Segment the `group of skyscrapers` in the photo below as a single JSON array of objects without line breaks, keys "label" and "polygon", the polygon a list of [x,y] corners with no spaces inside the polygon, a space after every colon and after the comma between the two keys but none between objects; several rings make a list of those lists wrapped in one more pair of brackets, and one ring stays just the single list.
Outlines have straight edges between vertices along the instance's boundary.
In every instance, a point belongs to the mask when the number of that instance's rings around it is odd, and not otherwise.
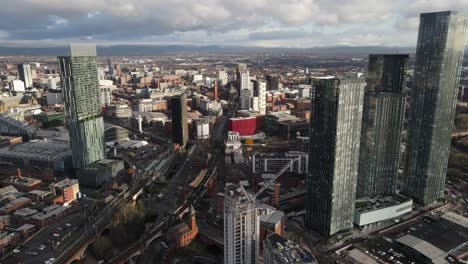
[{"label": "group of skyscrapers", "polygon": [[408,55],[370,55],[367,78],[367,83],[360,79],[346,80],[348,79],[326,78],[313,80],[313,94],[314,102],[311,115],[310,150],[310,175],[308,179],[308,190],[305,221],[308,226],[325,236],[329,236],[352,227],[356,198],[386,196],[390,196],[396,194],[400,164],[404,167],[401,177],[401,192],[423,206],[431,204],[443,196],[451,136],[455,114],[458,87],[463,60],[467,19],[456,12],[442,12],[421,14],[414,70],[414,78],[409,96],[410,98],[405,158],[401,159],[401,146],[405,112]]}]

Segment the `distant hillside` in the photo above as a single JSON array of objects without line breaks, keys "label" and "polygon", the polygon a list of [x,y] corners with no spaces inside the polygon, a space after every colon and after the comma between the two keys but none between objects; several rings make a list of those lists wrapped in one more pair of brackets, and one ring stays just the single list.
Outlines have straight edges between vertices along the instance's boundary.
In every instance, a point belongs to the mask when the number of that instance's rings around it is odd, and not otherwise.
[{"label": "distant hillside", "polygon": [[[354,53],[358,54],[369,53],[415,53],[414,47],[389,47],[367,46],[354,47],[348,46],[336,46],[308,48],[278,48],[234,46],[228,46],[210,45],[206,46],[184,45],[115,45],[111,46],[97,46],[99,56],[117,56],[121,55],[130,56],[138,56],[173,53],[283,53],[298,52],[321,53]],[[0,56],[24,55],[37,56],[57,56],[67,54],[67,46],[60,46],[56,47],[0,47]]]}]

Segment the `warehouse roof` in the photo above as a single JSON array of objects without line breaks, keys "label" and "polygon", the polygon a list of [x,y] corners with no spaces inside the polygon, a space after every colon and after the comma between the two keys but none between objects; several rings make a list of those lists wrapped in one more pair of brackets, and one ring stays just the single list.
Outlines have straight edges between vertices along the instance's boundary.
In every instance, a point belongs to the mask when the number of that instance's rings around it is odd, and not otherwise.
[{"label": "warehouse roof", "polygon": [[67,156],[71,155],[71,150],[69,142],[58,141],[38,140],[34,140],[20,144],[16,144],[5,148],[0,148],[0,157],[27,158],[35,160],[53,161],[61,158]]},{"label": "warehouse roof", "polygon": [[404,245],[409,247],[423,255],[432,260],[433,263],[447,263],[444,259],[447,255],[448,254],[444,251],[438,248],[426,241],[408,234],[404,236],[397,239],[396,241]]}]

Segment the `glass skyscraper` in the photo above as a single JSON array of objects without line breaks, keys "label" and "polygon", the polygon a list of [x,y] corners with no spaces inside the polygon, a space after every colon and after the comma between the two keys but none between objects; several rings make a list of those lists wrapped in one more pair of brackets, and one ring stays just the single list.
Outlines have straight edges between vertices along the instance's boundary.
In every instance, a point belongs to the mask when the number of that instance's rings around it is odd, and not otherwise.
[{"label": "glass skyscraper", "polygon": [[365,82],[359,79],[342,80],[334,78],[332,79],[314,79],[313,84],[313,92],[314,102],[311,115],[310,146],[310,174],[308,181],[306,212],[305,220],[307,225],[325,236],[329,236],[343,230],[353,227],[354,208],[357,180],[362,119]]},{"label": "glass skyscraper", "polygon": [[172,131],[173,143],[177,143],[181,146],[185,146],[188,140],[188,125],[187,108],[186,95],[184,94],[182,95],[174,96],[171,98],[172,120]]},{"label": "glass skyscraper", "polygon": [[69,126],[69,130],[74,168],[79,169],[86,167],[89,164],[101,159],[105,159],[104,125],[101,110],[100,94],[98,86],[98,75],[96,61],[96,47],[91,45],[76,45],[72,44],[70,47],[70,56],[63,56],[58,58],[64,98],[66,119]]},{"label": "glass skyscraper", "polygon": [[421,14],[414,72],[414,80],[411,95],[406,160],[403,181],[402,192],[414,198],[416,202],[425,205],[432,203],[443,196],[450,144],[450,138],[453,127],[458,87],[463,59],[467,22],[466,18],[455,12],[447,11],[443,12]]},{"label": "glass skyscraper", "polygon": [[404,116],[406,95],[403,90],[405,86],[408,55],[370,55],[367,78],[367,85],[364,102],[359,167],[357,191],[357,197],[360,198],[394,194],[396,190],[400,157],[401,136]]},{"label": "glass skyscraper", "polygon": [[31,67],[29,64],[19,64],[17,65],[18,71],[19,79],[24,82],[25,88],[32,88],[33,86],[32,74]]}]

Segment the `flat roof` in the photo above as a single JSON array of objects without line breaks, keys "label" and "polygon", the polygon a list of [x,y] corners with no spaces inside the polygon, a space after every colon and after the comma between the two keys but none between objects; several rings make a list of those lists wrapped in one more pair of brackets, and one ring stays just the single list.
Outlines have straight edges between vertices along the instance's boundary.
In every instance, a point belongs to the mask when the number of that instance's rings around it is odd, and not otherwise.
[{"label": "flat roof", "polygon": [[3,182],[6,183],[19,186],[23,186],[27,187],[37,185],[35,184],[40,184],[42,181],[38,179],[27,177],[22,177],[24,176],[19,177],[15,176],[11,176],[10,178],[4,180]]},{"label": "flat roof", "polygon": [[61,141],[50,140],[35,140],[27,142],[13,145],[0,149],[0,157],[11,157],[25,159],[23,158],[28,158],[33,160],[37,160],[52,161],[72,154],[70,143]]},{"label": "flat roof", "polygon": [[284,217],[284,212],[277,210],[270,214],[266,215],[261,215],[260,217],[260,221],[263,222],[271,224],[276,224],[281,223]]},{"label": "flat roof", "polygon": [[446,252],[448,252],[458,247],[464,243],[468,242],[468,229],[458,224],[448,220],[442,218],[437,220],[435,219],[428,223],[426,222],[420,221],[420,226],[416,227],[416,230],[411,232],[411,236],[412,235],[426,241],[435,246]]},{"label": "flat roof", "polygon": [[22,217],[32,215],[38,212],[37,210],[29,208],[25,207],[27,208],[23,208],[18,210],[13,213],[15,215],[20,216],[24,216]]},{"label": "flat roof", "polygon": [[54,187],[61,188],[65,188],[69,186],[74,186],[72,185],[78,184],[78,180],[77,179],[73,179],[67,178],[54,184],[53,185]]},{"label": "flat roof", "polygon": [[283,237],[275,233],[273,233],[266,237],[265,242],[272,251],[272,253],[282,260],[286,263],[316,263],[315,257],[307,250],[303,248],[298,244]]},{"label": "flat roof", "polygon": [[396,241],[411,248],[430,259],[435,263],[437,263],[434,261],[440,259],[444,259],[447,255],[447,253],[428,242],[419,238],[416,237],[409,234],[406,235],[397,239]]},{"label": "flat roof", "polygon": [[442,218],[449,221],[459,225],[463,227],[468,229],[468,218],[465,217],[454,213],[452,212],[448,212],[443,215],[442,214]]},{"label": "flat roof", "polygon": [[393,195],[395,196],[390,196],[370,198],[365,198],[356,200],[355,205],[356,203],[356,210],[361,213],[368,212],[376,210],[394,206],[408,202],[412,202],[412,199],[404,196],[398,195]]}]

